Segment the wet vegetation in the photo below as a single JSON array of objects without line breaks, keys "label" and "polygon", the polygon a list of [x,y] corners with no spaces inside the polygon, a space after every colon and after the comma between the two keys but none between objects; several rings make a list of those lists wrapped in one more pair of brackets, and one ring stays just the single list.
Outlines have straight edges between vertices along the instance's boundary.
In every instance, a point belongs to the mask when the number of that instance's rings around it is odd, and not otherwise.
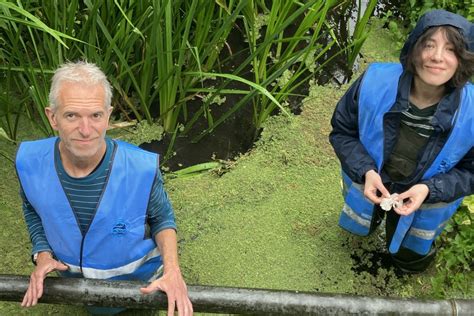
[{"label": "wet vegetation", "polygon": [[[136,120],[161,125],[167,135],[188,135],[197,122],[205,122],[203,127],[191,135],[194,142],[211,133],[225,120],[244,107],[252,107],[251,120],[257,133],[266,119],[277,109],[287,114],[285,106],[290,96],[299,94],[301,87],[320,72],[336,56],[341,55],[350,70],[365,38],[365,26],[377,2],[370,0],[365,13],[356,15],[353,36],[335,38],[335,30],[341,27],[331,23],[330,17],[333,12],[348,15],[355,7],[355,2],[338,0],[282,1],[247,0],[235,1],[165,1],[47,1],[30,0],[23,3],[0,1],[0,28],[3,47],[0,52],[3,89],[0,133],[16,140],[19,114],[25,114],[29,119],[36,118],[40,130],[45,136],[53,133],[42,110],[46,105],[51,72],[67,60],[86,59],[95,63],[107,74],[115,91],[113,105],[116,109],[117,120]],[[227,95],[238,95],[239,99],[231,104],[222,112],[214,109],[226,101]],[[326,55],[330,49],[334,50],[331,56]]]},{"label": "wet vegetation", "polygon": [[[233,286],[381,296],[428,298],[438,297],[474,299],[472,261],[472,213],[467,206],[440,241],[444,248],[438,256],[437,261],[426,273],[402,277],[384,260],[382,228],[367,239],[351,235],[337,226],[338,216],[343,203],[340,194],[339,165],[327,139],[330,129],[329,121],[335,105],[348,86],[313,86],[303,104],[301,115],[274,115],[264,123],[261,137],[250,152],[242,155],[236,161],[217,161],[219,168],[188,177],[166,174],[166,186],[177,216],[181,264],[184,275],[189,284]],[[32,269],[30,258],[30,245],[21,211],[21,202],[18,196],[18,185],[12,164],[8,159],[0,158],[0,211],[3,217],[3,229],[0,235],[0,273],[28,275]],[[381,23],[373,23],[371,35],[363,47],[359,73],[372,61],[397,61],[397,48],[391,32],[380,28]],[[0,314],[62,314],[85,315],[86,310],[81,307],[41,305],[27,311],[21,309],[18,303],[0,303]],[[39,134],[36,126],[26,120],[21,122],[18,132],[18,139],[35,139]],[[7,157],[13,157],[16,145],[1,139],[0,147]],[[463,226],[471,229],[465,229],[462,236],[458,233]],[[121,132],[113,131],[114,136],[121,137]],[[472,262],[460,262],[459,258],[464,258]]]}]

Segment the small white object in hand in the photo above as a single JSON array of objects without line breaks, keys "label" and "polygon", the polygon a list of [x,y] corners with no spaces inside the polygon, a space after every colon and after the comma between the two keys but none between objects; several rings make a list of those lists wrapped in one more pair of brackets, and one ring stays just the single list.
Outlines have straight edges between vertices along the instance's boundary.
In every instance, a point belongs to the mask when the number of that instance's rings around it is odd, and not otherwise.
[{"label": "small white object in hand", "polygon": [[383,210],[388,211],[389,211],[393,208],[398,208],[402,206],[403,202],[398,200],[398,194],[394,193],[396,194],[392,194],[389,198],[383,198],[380,204],[380,206]]}]

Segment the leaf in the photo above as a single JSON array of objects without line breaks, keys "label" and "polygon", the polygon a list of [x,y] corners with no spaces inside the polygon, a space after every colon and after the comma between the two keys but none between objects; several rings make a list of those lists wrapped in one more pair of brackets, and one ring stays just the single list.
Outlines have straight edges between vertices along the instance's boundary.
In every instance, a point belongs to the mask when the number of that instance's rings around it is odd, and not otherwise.
[{"label": "leaf", "polygon": [[203,77],[221,77],[241,82],[246,84],[254,88],[266,96],[274,103],[279,107],[281,111],[289,117],[290,117],[290,115],[284,108],[271,94],[266,88],[251,81],[250,81],[238,76],[230,74],[216,73],[194,72],[188,72],[185,74]]},{"label": "leaf", "polygon": [[10,138],[7,134],[4,129],[0,127],[0,137],[1,137],[13,143],[15,143],[15,141]]},{"label": "leaf", "polygon": [[55,38],[62,45],[67,48],[69,47],[65,43],[61,38],[62,37],[72,40],[76,41],[83,42],[68,35],[53,29],[48,26],[44,23],[38,18],[29,12],[19,7],[12,3],[0,1],[0,7],[2,7],[13,10],[19,13],[25,17],[32,21],[32,22],[27,21],[13,17],[4,15],[0,15],[3,18],[15,22],[22,23],[31,27],[39,29],[49,34]]},{"label": "leaf", "polygon": [[183,177],[187,176],[196,175],[209,170],[217,168],[221,166],[221,163],[217,162],[206,162],[208,163],[203,163],[194,165],[174,172],[171,174],[177,177]]},{"label": "leaf", "polygon": [[226,1],[224,0],[216,0],[215,2],[221,7],[229,14],[231,14],[231,13],[227,5],[226,6]]}]

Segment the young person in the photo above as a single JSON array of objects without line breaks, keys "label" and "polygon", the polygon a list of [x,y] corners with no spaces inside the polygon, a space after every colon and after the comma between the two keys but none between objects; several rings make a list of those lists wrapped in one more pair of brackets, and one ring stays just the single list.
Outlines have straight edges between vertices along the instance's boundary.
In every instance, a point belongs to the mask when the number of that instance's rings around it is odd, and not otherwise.
[{"label": "young person", "polygon": [[[364,236],[373,232],[386,214],[386,237],[387,247],[395,264],[406,272],[420,272],[426,269],[435,256],[434,241],[458,207],[463,197],[474,193],[474,88],[468,81],[474,73],[474,26],[463,17],[443,10],[433,10],[422,16],[403,47],[400,57],[401,63],[378,63],[370,65],[366,71],[350,88],[337,105],[331,122],[333,127],[330,137],[330,141],[341,163],[343,180],[344,205],[339,224],[350,232]],[[381,209],[380,202],[387,208],[387,212]]]}]

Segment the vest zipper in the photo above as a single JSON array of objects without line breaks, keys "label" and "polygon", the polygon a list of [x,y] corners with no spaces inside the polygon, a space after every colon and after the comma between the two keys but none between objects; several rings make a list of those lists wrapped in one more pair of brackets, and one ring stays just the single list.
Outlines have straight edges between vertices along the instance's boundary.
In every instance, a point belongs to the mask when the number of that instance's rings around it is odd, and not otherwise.
[{"label": "vest zipper", "polygon": [[88,232],[95,218],[97,211],[98,210],[104,194],[106,190],[110,176],[112,170],[115,157],[117,150],[118,145],[114,141],[113,151],[110,160],[109,170],[105,181],[103,189],[98,201],[91,221],[82,235],[82,237],[80,249],[80,270],[83,275],[83,252],[85,239]]},{"label": "vest zipper", "polygon": [[85,234],[84,234],[81,241],[80,252],[80,262],[79,264],[81,273],[84,277],[83,268],[83,249],[85,238]]}]

